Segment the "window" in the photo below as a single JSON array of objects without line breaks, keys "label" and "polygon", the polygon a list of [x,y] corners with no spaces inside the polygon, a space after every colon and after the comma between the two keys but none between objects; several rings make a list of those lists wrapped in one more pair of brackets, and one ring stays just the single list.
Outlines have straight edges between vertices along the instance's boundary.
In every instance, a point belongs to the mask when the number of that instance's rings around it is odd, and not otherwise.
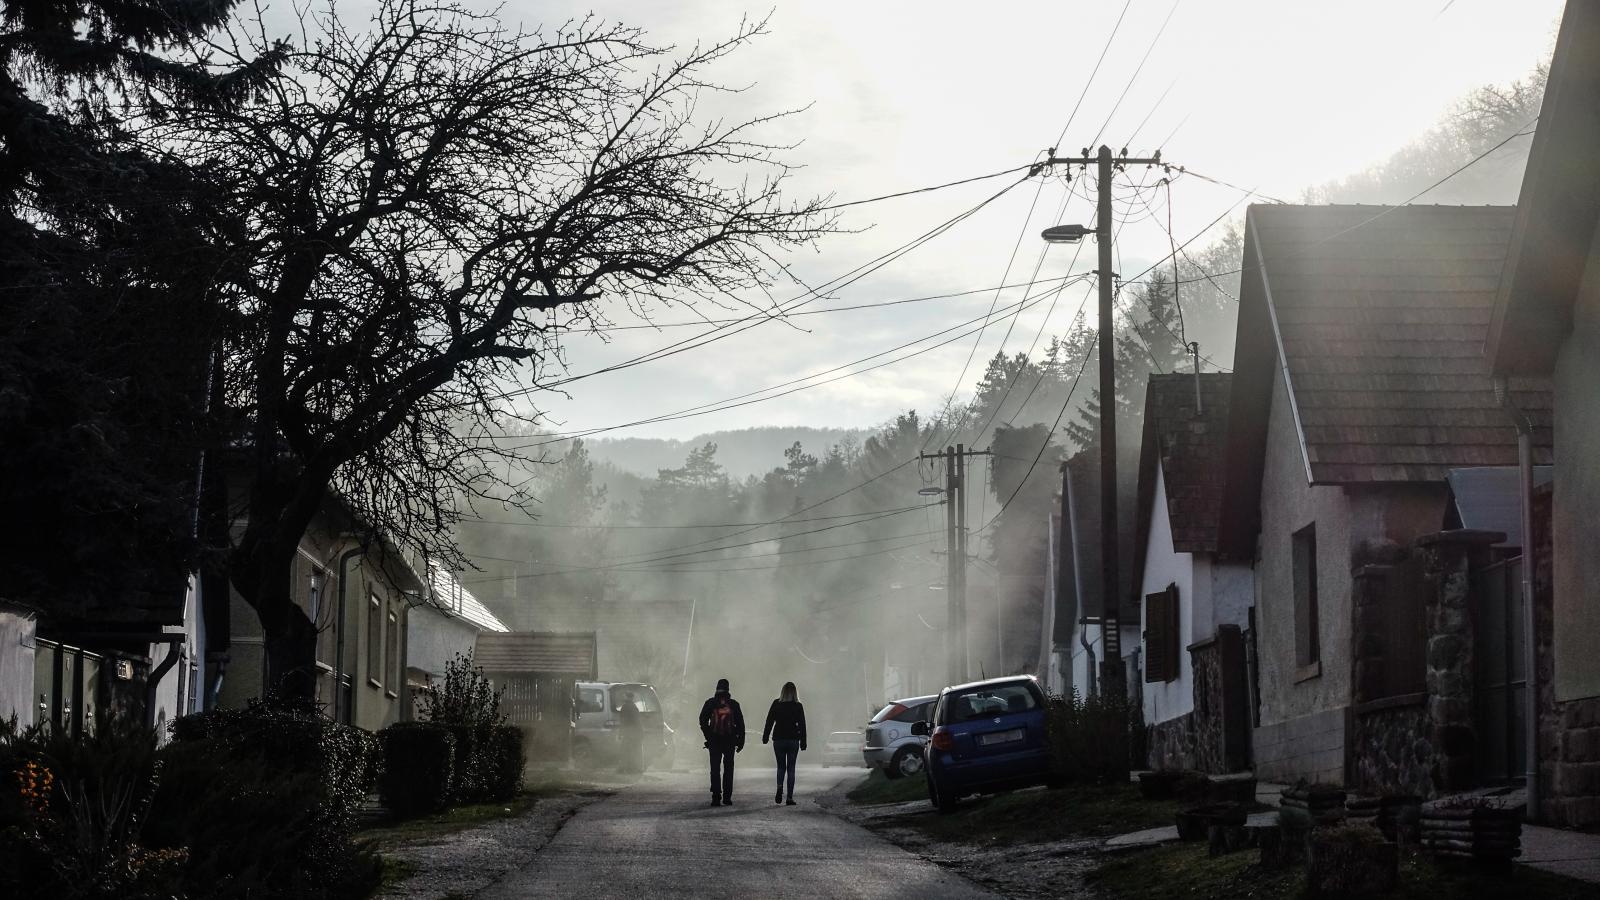
[{"label": "window", "polygon": [[599,713],[605,711],[605,691],[601,689],[589,689],[585,688],[578,690],[577,706],[579,714]]},{"label": "window", "polygon": [[369,594],[366,647],[366,664],[368,681],[375,686],[382,686],[383,614],[381,601],[376,594]]},{"label": "window", "polygon": [[307,607],[310,620],[317,631],[316,646],[316,660],[326,669],[331,669],[334,653],[334,641],[339,623],[335,622],[335,609],[325,601],[326,581],[326,573],[321,568],[314,568],[309,578],[308,603]]},{"label": "window", "polygon": [[[1313,522],[1292,535],[1292,548],[1295,634],[1297,665],[1303,669],[1316,666],[1320,660],[1317,584],[1318,578],[1315,524]],[[1320,673],[1302,671],[1301,676],[1308,677]]]},{"label": "window", "polygon": [[401,682],[399,667],[400,658],[399,649],[399,632],[397,612],[391,607],[387,617],[387,631],[385,643],[385,671],[388,677],[388,692],[390,696],[396,696]]},{"label": "window", "polygon": [[926,720],[930,704],[917,704],[905,709],[897,715],[892,716],[893,720],[904,723],[911,723]]},{"label": "window", "polygon": [[1178,678],[1180,673],[1180,632],[1178,587],[1170,583],[1167,589],[1145,596],[1145,683],[1164,683]]},{"label": "window", "polygon": [[943,722],[952,723],[1033,710],[1042,704],[1026,681],[977,689],[957,695],[946,695]]}]

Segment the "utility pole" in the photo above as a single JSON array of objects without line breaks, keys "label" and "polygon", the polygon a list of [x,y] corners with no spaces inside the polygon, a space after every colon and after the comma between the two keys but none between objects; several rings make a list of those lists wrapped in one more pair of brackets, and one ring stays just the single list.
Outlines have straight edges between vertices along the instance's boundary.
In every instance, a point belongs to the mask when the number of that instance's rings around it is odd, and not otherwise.
[{"label": "utility pole", "polygon": [[970,457],[991,455],[989,450],[969,450],[959,444],[939,452],[918,454],[920,459],[939,459],[944,462],[947,548],[947,574],[946,581],[947,609],[945,645],[948,668],[948,684],[953,685],[970,680],[969,671],[966,604],[966,570],[968,538],[965,481],[966,460]]},{"label": "utility pole", "polygon": [[[1162,165],[1159,152],[1152,158],[1128,158],[1125,150],[1115,157],[1109,147],[1102,144],[1093,158],[1086,147],[1079,158],[1050,156],[1041,166],[1064,165],[1085,167],[1095,165],[1098,178],[1098,201],[1095,233],[1098,244],[1098,271],[1099,304],[1097,330],[1099,365],[1101,465],[1102,635],[1104,643],[1103,681],[1109,690],[1123,685],[1118,612],[1120,603],[1117,450],[1115,415],[1115,394],[1114,303],[1116,274],[1113,270],[1113,215],[1111,190],[1114,172],[1131,164]],[[1077,241],[1088,231],[1080,226],[1059,226],[1045,232],[1046,240]]]}]

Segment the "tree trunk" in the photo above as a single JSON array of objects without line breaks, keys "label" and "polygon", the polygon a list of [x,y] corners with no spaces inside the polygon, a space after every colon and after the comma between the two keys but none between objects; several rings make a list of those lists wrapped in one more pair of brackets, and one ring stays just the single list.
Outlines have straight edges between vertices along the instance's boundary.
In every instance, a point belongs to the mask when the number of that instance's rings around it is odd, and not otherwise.
[{"label": "tree trunk", "polygon": [[[304,476],[292,491],[273,490],[278,472],[256,473],[256,487],[252,491],[244,530],[230,557],[229,575],[234,587],[258,616],[263,630],[267,672],[263,691],[291,701],[314,701],[318,672],[316,664],[317,627],[297,602],[292,570],[301,540],[323,502],[327,481]],[[269,485],[263,478],[275,478]]]}]

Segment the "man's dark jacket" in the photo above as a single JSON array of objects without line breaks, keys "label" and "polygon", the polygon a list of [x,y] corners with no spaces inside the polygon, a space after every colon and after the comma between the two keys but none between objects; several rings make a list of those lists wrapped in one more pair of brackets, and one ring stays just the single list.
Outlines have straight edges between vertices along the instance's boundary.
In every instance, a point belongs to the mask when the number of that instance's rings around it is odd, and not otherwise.
[{"label": "man's dark jacket", "polygon": [[[726,692],[720,692],[706,700],[702,708],[699,719],[700,726],[708,747],[726,749],[742,750],[745,742],[745,724],[739,703]],[[731,706],[733,725],[733,734],[726,736],[717,735],[712,732],[713,712],[722,700],[726,700]]]}]

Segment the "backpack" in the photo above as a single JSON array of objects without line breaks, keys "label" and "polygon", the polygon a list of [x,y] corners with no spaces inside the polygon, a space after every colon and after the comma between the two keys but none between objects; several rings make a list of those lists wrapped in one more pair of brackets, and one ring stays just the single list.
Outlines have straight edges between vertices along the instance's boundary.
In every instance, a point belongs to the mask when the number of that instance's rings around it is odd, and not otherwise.
[{"label": "backpack", "polygon": [[712,709],[710,730],[713,735],[718,737],[729,738],[733,737],[735,733],[733,710],[730,702],[724,698]]}]

